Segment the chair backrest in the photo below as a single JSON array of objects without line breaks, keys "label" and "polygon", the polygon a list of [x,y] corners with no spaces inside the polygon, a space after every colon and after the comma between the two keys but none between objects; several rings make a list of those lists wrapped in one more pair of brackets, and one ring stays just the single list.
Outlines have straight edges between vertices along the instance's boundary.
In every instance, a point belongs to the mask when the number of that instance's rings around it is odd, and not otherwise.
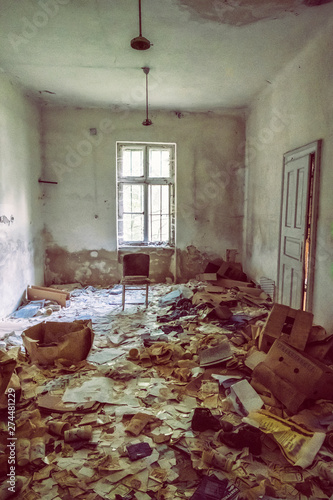
[{"label": "chair backrest", "polygon": [[123,258],[123,276],[144,276],[149,277],[149,271],[150,257],[148,254],[138,253],[132,254],[125,254]]}]

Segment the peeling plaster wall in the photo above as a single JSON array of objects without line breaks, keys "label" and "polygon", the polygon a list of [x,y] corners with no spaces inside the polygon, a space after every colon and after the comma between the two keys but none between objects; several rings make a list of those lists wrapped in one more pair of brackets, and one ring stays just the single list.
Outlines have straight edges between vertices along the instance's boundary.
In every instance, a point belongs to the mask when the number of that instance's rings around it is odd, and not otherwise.
[{"label": "peeling plaster wall", "polygon": [[[275,19],[291,15],[297,15],[306,8],[303,4],[307,4],[307,0],[278,0],[280,2],[264,0],[231,0],[220,1],[214,0],[178,0],[179,4],[190,11],[194,18],[198,17],[206,19],[219,21],[229,25],[242,26],[257,22],[263,19]],[[326,3],[332,0],[325,0],[321,2],[318,0],[318,3]]]},{"label": "peeling plaster wall", "polygon": [[277,281],[277,269],[283,156],[285,152],[323,138],[321,165],[317,246],[317,253],[315,263],[314,304],[313,310],[316,323],[333,332],[333,311],[332,307],[333,283],[333,240],[332,236],[333,222],[333,199],[332,195],[333,175],[332,161],[333,152],[333,25],[331,21],[326,28],[322,30],[318,37],[310,42],[305,50],[281,72],[279,76],[267,90],[258,96],[252,107],[247,123],[247,193],[245,227],[245,247],[244,254],[246,271],[255,279],[266,276]]},{"label": "peeling plaster wall", "polygon": [[40,126],[39,109],[25,99],[20,91],[2,76],[0,80],[0,119],[1,123],[0,168],[0,216],[14,217],[14,222],[7,224],[0,223],[0,318],[8,315],[18,306],[28,284],[43,285],[44,258],[41,215],[40,208],[40,186],[38,181],[41,171],[40,146]]},{"label": "peeling plaster wall", "polygon": [[[45,107],[43,111],[43,144],[45,155],[44,178],[59,184],[44,184],[43,189],[43,207],[45,224],[46,260],[46,284],[70,282],[105,285],[118,282],[122,272],[120,259],[117,252],[116,197],[116,141],[168,142],[177,144],[177,166],[176,181],[177,203],[176,252],[159,248],[151,250],[151,270],[153,280],[163,281],[167,278],[181,280],[187,279],[202,271],[208,259],[224,256],[227,248],[238,248],[241,256],[243,215],[244,156],[245,126],[242,111],[224,114],[196,113],[153,112],[150,116],[153,122],[152,127],[143,127],[144,112],[115,111],[95,109],[52,108]],[[97,128],[97,135],[90,135],[90,128]],[[193,251],[197,257],[194,266]]]}]

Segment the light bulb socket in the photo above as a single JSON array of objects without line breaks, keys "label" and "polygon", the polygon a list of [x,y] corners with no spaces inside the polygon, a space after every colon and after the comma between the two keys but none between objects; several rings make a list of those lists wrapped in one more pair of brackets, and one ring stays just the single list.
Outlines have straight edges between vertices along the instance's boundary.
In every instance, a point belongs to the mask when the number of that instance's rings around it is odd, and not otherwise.
[{"label": "light bulb socket", "polygon": [[149,49],[151,45],[150,41],[146,38],[140,35],[141,36],[136,37],[131,40],[131,47],[136,50],[140,50],[141,51]]}]

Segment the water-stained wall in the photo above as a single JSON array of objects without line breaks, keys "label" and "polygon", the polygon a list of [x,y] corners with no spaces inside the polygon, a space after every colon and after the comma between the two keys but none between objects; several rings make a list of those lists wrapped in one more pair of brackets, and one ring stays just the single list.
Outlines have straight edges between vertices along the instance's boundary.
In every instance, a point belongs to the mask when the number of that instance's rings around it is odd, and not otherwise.
[{"label": "water-stained wall", "polygon": [[37,107],[26,99],[19,90],[10,83],[5,77],[0,77],[0,120],[1,124],[0,149],[0,295],[0,317],[10,314],[19,304],[28,284],[43,284],[44,259],[40,202],[41,190],[38,181],[41,171],[40,130],[39,111]]},{"label": "water-stained wall", "polygon": [[195,113],[153,112],[150,117],[154,124],[149,127],[141,126],[145,113],[94,109],[47,108],[43,109],[43,144],[45,159],[43,177],[59,184],[45,184],[43,188],[43,211],[45,223],[46,261],[46,283],[79,282],[83,284],[98,284],[105,285],[118,282],[121,275],[121,257],[117,250],[117,230],[116,141],[166,142],[176,143],[177,153],[176,180],[176,250],[157,248],[151,249],[151,277],[157,281],[174,280],[180,281],[188,279],[203,271],[206,262],[211,259],[225,256],[226,248],[238,248],[241,256],[243,212],[244,156],[244,117],[241,112],[211,113]]},{"label": "water-stained wall", "polygon": [[305,50],[282,71],[274,83],[257,97],[253,104],[247,124],[247,154],[248,158],[247,173],[247,198],[244,261],[248,271],[255,280],[265,275],[277,282],[277,275],[283,154],[287,152],[322,138],[318,219],[316,249],[316,256],[311,263],[315,271],[313,310],[315,321],[325,327],[328,331],[333,332],[333,315],[331,303],[333,292],[333,199],[332,195],[333,175],[332,161],[333,153],[333,74],[332,70],[333,38],[333,25],[331,21],[318,35],[316,39],[311,40]]}]

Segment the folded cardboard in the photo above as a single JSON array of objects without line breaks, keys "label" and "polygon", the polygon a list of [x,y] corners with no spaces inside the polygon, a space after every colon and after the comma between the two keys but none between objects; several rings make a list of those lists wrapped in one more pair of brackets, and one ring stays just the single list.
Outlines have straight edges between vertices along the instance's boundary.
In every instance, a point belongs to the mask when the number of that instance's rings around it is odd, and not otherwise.
[{"label": "folded cardboard", "polygon": [[253,371],[253,376],[254,380],[260,382],[268,388],[273,394],[280,401],[291,411],[296,411],[302,402],[306,399],[318,400],[319,399],[333,399],[333,371],[330,367],[306,354],[300,352],[282,340],[276,340],[273,344],[268,353],[264,362],[259,364]]},{"label": "folded cardboard", "polygon": [[221,306],[236,307],[238,302],[234,295],[227,293],[220,293],[220,294],[204,292],[196,292],[192,298],[192,304],[197,305],[205,303],[210,304],[214,308]]},{"label": "folded cardboard", "polygon": [[197,280],[202,281],[213,281],[213,282],[217,280],[217,274],[215,273],[201,273],[196,276]]},{"label": "folded cardboard", "polygon": [[28,286],[27,291],[27,296],[28,300],[35,300],[46,299],[55,301],[59,303],[62,307],[66,307],[67,303],[66,301],[71,297],[69,292],[56,289],[47,287],[42,287],[31,285],[33,286]]},{"label": "folded cardboard", "polygon": [[218,286],[222,286],[227,288],[231,288],[238,287],[236,288],[243,287],[255,287],[254,283],[250,282],[242,281],[234,279],[226,278],[224,278],[217,276],[217,280],[213,283]]},{"label": "folded cardboard", "polygon": [[269,296],[264,292],[262,292],[259,296],[255,296],[251,294],[246,293],[242,292],[244,293],[239,293],[239,297],[242,301],[251,306],[258,307],[266,305],[269,300]]},{"label": "folded cardboard", "polygon": [[229,288],[234,287],[253,287],[255,284],[247,282],[247,275],[243,272],[241,263],[229,262],[224,261],[223,259],[219,259],[219,263],[208,263],[203,273],[196,276],[197,279],[201,281],[208,281],[213,283],[216,285]]},{"label": "folded cardboard", "polygon": [[247,280],[247,275],[243,272],[241,263],[229,262],[227,262],[223,261],[220,267],[217,272],[218,277],[227,278],[244,282],[248,281]]},{"label": "folded cardboard", "polygon": [[220,267],[222,262],[223,262],[223,259],[217,259],[216,261],[208,263],[205,268],[204,273],[216,273]]},{"label": "folded cardboard", "polygon": [[63,359],[71,361],[74,363],[81,361],[87,358],[93,342],[94,336],[91,320],[78,320],[70,323],[62,322],[42,322],[24,331],[22,335],[23,344],[32,362],[43,365],[54,364],[54,360]]},{"label": "folded cardboard", "polygon": [[303,351],[305,347],[312,328],[313,314],[305,311],[293,309],[287,306],[279,304],[274,304],[261,335],[259,342],[259,349],[267,352],[273,344],[276,339],[281,339],[297,349]]},{"label": "folded cardboard", "polygon": [[[250,286],[245,286],[248,284],[244,283],[243,284],[242,286],[237,286],[238,292],[243,292],[248,295],[255,297],[266,298],[268,294],[265,294],[261,288],[254,288]],[[225,293],[227,287],[219,286],[214,283],[209,283],[211,284],[206,285],[204,290],[207,292],[212,293]],[[228,282],[233,280],[225,280],[228,281]],[[248,285],[251,285],[249,282]]]}]

